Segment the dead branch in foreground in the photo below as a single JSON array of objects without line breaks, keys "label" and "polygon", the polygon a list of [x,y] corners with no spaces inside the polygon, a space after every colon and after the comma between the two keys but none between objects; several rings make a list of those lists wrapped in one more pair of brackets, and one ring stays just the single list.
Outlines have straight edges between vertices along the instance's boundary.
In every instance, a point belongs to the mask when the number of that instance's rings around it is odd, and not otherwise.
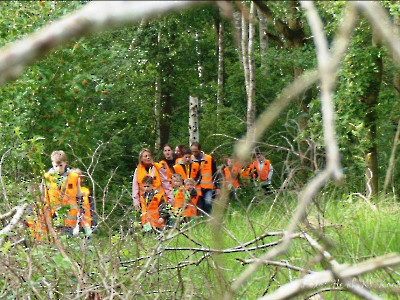
[{"label": "dead branch in foreground", "polygon": [[[274,292],[258,299],[267,300],[274,300],[291,298],[305,291],[314,289],[329,284],[335,283],[338,278],[348,280],[360,275],[377,270],[377,269],[400,264],[400,256],[397,254],[389,254],[384,256],[378,257],[356,265],[352,266],[341,265],[340,268],[334,271],[326,270],[305,275],[303,278],[296,280],[282,286]],[[348,284],[357,284],[352,281],[348,281]],[[351,286],[345,286],[345,288],[351,288]],[[373,299],[380,299],[378,296]]]}]

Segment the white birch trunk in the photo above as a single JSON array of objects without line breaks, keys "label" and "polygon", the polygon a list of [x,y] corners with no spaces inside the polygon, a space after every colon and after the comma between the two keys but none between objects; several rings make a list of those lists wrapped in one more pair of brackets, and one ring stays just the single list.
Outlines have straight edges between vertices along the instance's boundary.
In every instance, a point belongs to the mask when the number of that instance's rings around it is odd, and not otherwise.
[{"label": "white birch trunk", "polygon": [[[155,85],[155,101],[154,106],[155,122],[154,127],[155,125],[155,135],[156,133],[154,149],[158,151],[161,147],[161,140],[160,121],[160,117],[161,97],[161,79],[158,73],[156,78]],[[159,47],[161,40],[161,33],[160,31],[158,33],[157,44]]]},{"label": "white birch trunk", "polygon": [[222,98],[224,82],[224,47],[223,43],[224,37],[224,28],[222,19],[219,23],[218,34],[218,69],[217,90],[217,110],[216,114],[217,120],[217,131],[218,131],[220,115],[220,107],[223,100]]},{"label": "white birch trunk", "polygon": [[259,35],[260,47],[261,67],[264,76],[267,76],[268,71],[267,68],[267,60],[266,51],[268,47],[268,42],[267,29],[268,31],[267,25],[267,21],[265,17],[262,12],[261,13],[259,9],[257,9],[258,20],[259,24]]},{"label": "white birch trunk", "polygon": [[247,131],[251,130],[255,120],[255,71],[254,48],[255,26],[254,24],[255,16],[255,11],[254,2],[251,2],[250,12],[249,17],[249,30],[248,49],[247,53],[248,67],[248,84],[247,91],[248,89],[247,96]]},{"label": "white birch trunk", "polygon": [[198,97],[194,95],[193,95],[189,97],[189,145],[190,145],[194,142],[199,142],[199,138],[198,117]]}]

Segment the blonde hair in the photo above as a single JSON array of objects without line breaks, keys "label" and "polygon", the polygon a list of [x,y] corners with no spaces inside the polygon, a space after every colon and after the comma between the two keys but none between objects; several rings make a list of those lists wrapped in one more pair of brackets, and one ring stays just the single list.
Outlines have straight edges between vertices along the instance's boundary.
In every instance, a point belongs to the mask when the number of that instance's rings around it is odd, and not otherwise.
[{"label": "blonde hair", "polygon": [[182,175],[177,173],[173,173],[175,174],[172,174],[172,178],[176,178],[176,180],[183,181]]},{"label": "blonde hair", "polygon": [[139,153],[139,164],[141,164],[142,158],[145,152],[149,152],[152,157],[151,151],[147,148],[142,148],[140,152]]},{"label": "blonde hair", "polygon": [[192,183],[194,186],[196,183],[196,181],[195,180],[191,178],[187,178],[184,182],[185,186],[187,183]]},{"label": "blonde hair", "polygon": [[55,162],[67,162],[67,157],[64,151],[60,150],[56,150],[58,151],[53,151],[51,155],[51,160]]},{"label": "blonde hair", "polygon": [[82,171],[78,168],[74,168],[69,171],[77,174],[80,176],[82,175]]}]

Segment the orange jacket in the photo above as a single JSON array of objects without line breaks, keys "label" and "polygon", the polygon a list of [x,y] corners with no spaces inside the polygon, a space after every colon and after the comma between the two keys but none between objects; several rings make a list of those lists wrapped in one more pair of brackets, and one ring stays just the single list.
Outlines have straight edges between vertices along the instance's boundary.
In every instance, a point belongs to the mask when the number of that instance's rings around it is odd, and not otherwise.
[{"label": "orange jacket", "polygon": [[188,179],[186,178],[191,178],[195,180],[197,184],[196,185],[196,189],[200,196],[201,194],[201,186],[199,182],[198,184],[198,181],[200,174],[200,168],[199,163],[195,162],[190,162],[189,165],[189,177],[186,172],[186,167],[182,160],[179,164],[175,164],[173,167],[176,173],[181,175],[183,180]]},{"label": "orange jacket", "polygon": [[159,213],[159,207],[160,205],[163,201],[163,197],[158,193],[150,193],[146,195],[144,194],[143,193],[140,197],[141,209],[141,220],[142,226],[149,222],[152,227],[155,227],[160,228],[164,227],[164,223],[159,221],[160,216]]}]

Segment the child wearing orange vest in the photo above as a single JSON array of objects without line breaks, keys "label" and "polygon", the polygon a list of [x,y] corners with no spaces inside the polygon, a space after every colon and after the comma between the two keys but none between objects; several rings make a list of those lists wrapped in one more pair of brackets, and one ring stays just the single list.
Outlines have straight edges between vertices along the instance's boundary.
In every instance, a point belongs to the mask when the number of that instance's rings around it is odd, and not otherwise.
[{"label": "child wearing orange vest", "polygon": [[[64,151],[54,151],[51,155],[52,167],[48,172],[44,174],[44,179],[42,185],[42,195],[44,198],[42,207],[41,208],[41,222],[44,222],[45,218],[43,214],[46,214],[48,218],[53,218],[54,225],[59,232],[71,234],[77,223],[77,218],[79,207],[77,200],[79,186],[78,179],[79,175],[68,168],[66,155]],[[47,230],[45,229],[43,234],[47,234]],[[46,228],[43,225],[42,228]]]},{"label": "child wearing orange vest", "polygon": [[89,236],[92,234],[92,228],[97,225],[95,211],[95,206],[92,199],[90,189],[87,187],[82,185],[84,181],[84,176],[80,169],[72,169],[71,172],[76,172],[79,176],[78,203],[80,207],[80,211],[78,215],[79,225],[78,222],[75,228],[78,232],[75,232],[75,236],[80,230],[78,229],[82,227],[86,235]]},{"label": "child wearing orange vest", "polygon": [[227,184],[229,190],[233,190],[239,187],[239,180],[241,168],[240,167],[240,163],[234,161],[232,157],[228,157],[224,159],[225,165],[225,166],[222,170],[222,174],[226,184]]},{"label": "child wearing orange vest", "polygon": [[160,207],[164,202],[163,196],[154,189],[154,180],[152,176],[145,176],[141,181],[143,192],[140,197],[141,217],[141,223],[144,231],[150,231],[153,229],[163,229],[164,227],[166,216],[164,212],[160,212]]},{"label": "child wearing orange vest", "polygon": [[191,156],[192,158],[191,150],[187,147],[183,147],[182,150],[182,155],[183,155],[179,162],[173,166],[174,172],[181,175],[182,179],[182,180],[186,180],[187,178],[191,178],[195,180],[196,184],[196,188],[199,195],[200,196],[201,195],[200,174],[200,167],[199,163],[195,162],[192,161]]},{"label": "child wearing orange vest", "polygon": [[188,219],[192,218],[193,216],[197,216],[197,207],[199,199],[199,195],[196,190],[195,185],[196,181],[191,178],[189,178],[184,181],[184,186],[186,191],[189,192],[190,198],[189,202],[187,203],[186,208],[183,215]]}]

